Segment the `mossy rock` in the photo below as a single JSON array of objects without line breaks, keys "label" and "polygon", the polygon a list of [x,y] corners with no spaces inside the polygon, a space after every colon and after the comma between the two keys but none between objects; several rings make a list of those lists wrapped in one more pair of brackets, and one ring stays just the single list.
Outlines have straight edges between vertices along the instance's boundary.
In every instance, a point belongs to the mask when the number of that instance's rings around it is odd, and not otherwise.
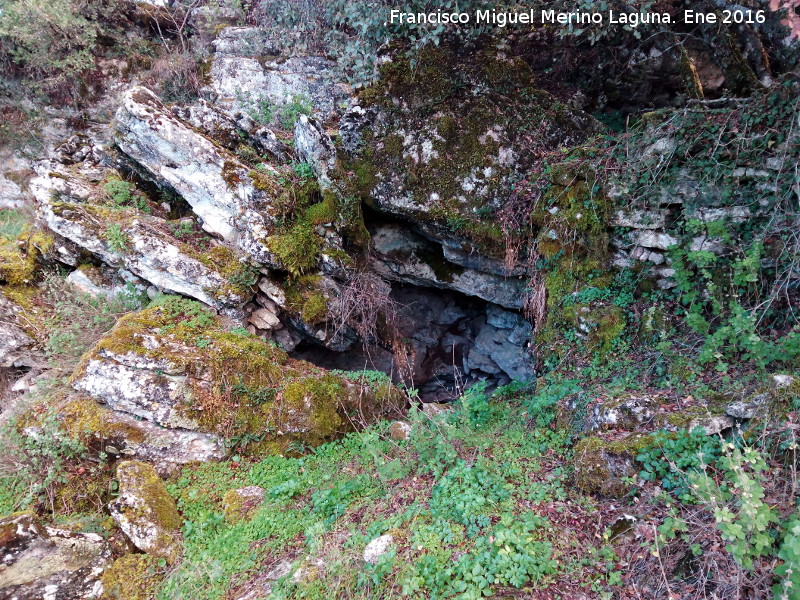
[{"label": "mossy rock", "polygon": [[581,490],[588,493],[596,493],[606,497],[620,498],[628,494],[633,487],[623,479],[636,476],[635,460],[638,453],[650,443],[651,435],[633,434],[622,439],[609,441],[597,436],[583,438],[575,446],[573,456],[576,486]]},{"label": "mossy rock", "polygon": [[166,575],[165,567],[160,566],[158,557],[145,554],[130,554],[117,559],[103,574],[101,581],[103,585],[103,593],[100,600],[150,600],[154,597],[159,585]]},{"label": "mossy rock", "polygon": [[40,232],[32,233],[26,230],[14,241],[0,237],[0,280],[11,285],[31,284],[36,278],[36,272],[41,260],[52,249],[54,242],[52,236]]},{"label": "mossy rock", "polygon": [[359,110],[373,111],[374,117],[368,125],[358,129],[358,141],[344,140],[345,147],[359,148],[340,165],[354,194],[378,209],[410,219],[438,234],[472,241],[484,253],[502,258],[504,250],[504,233],[498,222],[497,212],[512,194],[516,173],[528,171],[536,158],[529,145],[533,136],[538,150],[552,150],[577,144],[602,127],[588,115],[571,111],[546,92],[536,88],[533,73],[524,60],[511,58],[492,48],[469,53],[442,46],[425,48],[414,56],[414,62],[398,57],[382,66],[379,80],[359,94]]},{"label": "mossy rock", "polygon": [[[225,330],[221,319],[196,302],[169,297],[142,311],[126,316],[83,357],[72,378],[75,387],[116,410],[121,410],[166,427],[176,427],[214,434],[226,440],[240,451],[251,453],[282,452],[295,441],[315,445],[328,441],[357,427],[398,412],[405,403],[405,396],[394,385],[350,380],[342,375],[328,372],[307,362],[291,359],[275,345],[243,332]],[[73,427],[89,426],[108,430],[109,424],[97,419],[91,407],[75,405],[68,423]]]},{"label": "mossy rock", "polygon": [[231,524],[234,524],[244,520],[248,520],[257,510],[263,501],[265,496],[265,492],[263,488],[256,486],[246,486],[248,487],[230,490],[226,493],[223,499],[223,508],[226,521]]},{"label": "mossy rock", "polygon": [[119,497],[108,506],[111,514],[122,530],[137,548],[149,554],[165,559],[170,563],[176,562],[181,552],[181,538],[180,529],[183,522],[174,500],[153,466],[137,461],[122,461],[117,467],[117,479],[119,483]]}]

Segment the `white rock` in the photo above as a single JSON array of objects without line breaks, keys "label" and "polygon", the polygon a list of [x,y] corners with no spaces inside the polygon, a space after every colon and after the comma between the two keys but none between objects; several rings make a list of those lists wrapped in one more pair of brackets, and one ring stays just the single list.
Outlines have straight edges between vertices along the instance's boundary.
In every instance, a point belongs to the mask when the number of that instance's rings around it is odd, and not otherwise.
[{"label": "white rock", "polygon": [[791,386],[795,381],[795,377],[790,375],[782,374],[777,374],[772,376],[773,382],[776,389],[783,389]]},{"label": "white rock", "polygon": [[669,211],[663,210],[654,210],[650,211],[638,210],[619,210],[614,215],[610,223],[615,226],[628,227],[638,229],[662,229],[666,224],[666,217]]},{"label": "white rock", "polygon": [[649,231],[642,231],[636,238],[636,244],[643,247],[663,250],[667,250],[678,243],[678,239],[665,233],[660,233]]},{"label": "white rock", "polygon": [[387,553],[394,542],[394,537],[389,534],[385,534],[369,542],[365,548],[363,554],[364,561],[371,564],[375,564],[380,557]]},{"label": "white rock", "polygon": [[109,512],[121,529],[136,547],[143,551],[166,559],[171,562],[177,559],[180,552],[181,540],[180,528],[181,520],[174,500],[152,466],[138,461],[122,461],[117,468],[117,479],[119,483],[119,496],[108,505]]},{"label": "white rock", "polygon": [[277,329],[281,323],[278,317],[272,312],[265,308],[261,308],[256,310],[249,316],[248,321],[260,329],[265,330],[270,330]]},{"label": "white rock", "polygon": [[[116,114],[117,142],[121,150],[151,172],[156,178],[169,184],[191,205],[194,211],[202,220],[205,231],[218,234],[226,241],[237,246],[260,262],[268,264],[274,263],[274,258],[261,240],[269,234],[271,229],[271,218],[265,216],[272,199],[254,185],[250,169],[228,150],[196,131],[189,125],[177,117],[149,90],[143,87],[135,87],[124,95],[122,105]],[[275,174],[268,171],[263,174],[266,178]]]}]

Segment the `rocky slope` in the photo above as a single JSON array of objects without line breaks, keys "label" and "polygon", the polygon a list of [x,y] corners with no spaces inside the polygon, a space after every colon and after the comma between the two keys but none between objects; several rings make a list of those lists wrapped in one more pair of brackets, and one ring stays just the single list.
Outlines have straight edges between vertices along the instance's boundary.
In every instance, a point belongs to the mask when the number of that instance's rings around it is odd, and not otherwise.
[{"label": "rocky slope", "polygon": [[[797,159],[800,155],[800,109],[796,74],[774,85],[761,62],[688,44],[679,60],[651,40],[649,76],[679,81],[700,97],[652,100],[674,108],[639,113],[625,134],[616,135],[608,112],[583,112],[592,102],[568,98],[526,50],[536,35],[430,45],[411,54],[387,46],[373,84],[353,90],[328,57],[282,55],[265,28],[241,25],[241,5],[189,12],[195,37],[214,39],[202,70],[200,97],[174,102],[136,74],[120,75],[95,110],[105,121],[53,122],[37,157],[15,155],[0,181],[0,421],[10,449],[0,468],[11,489],[0,505],[38,507],[0,518],[0,597],[74,599],[325,597],[365,594],[442,598],[522,588],[541,597],[674,597],[669,587],[690,571],[694,593],[722,572],[707,588],[725,598],[734,574],[764,598],[778,560],[792,564],[778,541],[790,536],[791,492],[778,486],[793,471],[798,359]],[[747,535],[769,550],[743,561],[724,529],[691,548],[682,532],[673,503],[690,497],[664,465],[695,472],[697,458],[721,480],[733,478],[735,456],[775,508],[753,503],[773,529]],[[67,529],[48,525],[44,511],[88,517]],[[137,7],[157,23],[169,23],[169,2]],[[703,505],[706,530],[729,513],[698,496]],[[738,479],[722,492],[731,508],[746,502]],[[665,549],[669,577],[658,553],[641,556],[641,544],[654,541]],[[780,476],[764,482],[762,459]],[[651,580],[657,558],[665,582]],[[734,90],[743,96],[704,100]]]}]

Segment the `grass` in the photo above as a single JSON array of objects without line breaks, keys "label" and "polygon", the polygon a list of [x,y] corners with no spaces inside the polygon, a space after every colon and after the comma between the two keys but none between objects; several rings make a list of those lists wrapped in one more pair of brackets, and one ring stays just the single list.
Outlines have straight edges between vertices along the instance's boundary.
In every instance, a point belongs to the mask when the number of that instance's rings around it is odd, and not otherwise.
[{"label": "grass", "polygon": [[23,232],[30,223],[31,217],[24,211],[17,209],[0,209],[0,238],[10,241],[15,241]]},{"label": "grass", "polygon": [[[567,457],[566,435],[534,424],[535,416],[527,413],[520,402],[489,400],[478,420],[474,409],[461,408],[434,421],[412,410],[413,437],[403,443],[390,440],[385,422],[299,457],[273,456],[249,464],[235,457],[231,461],[187,467],[171,488],[185,519],[185,555],[182,563],[164,583],[157,597],[161,600],[189,597],[205,600],[223,599],[236,588],[247,589],[264,573],[282,560],[294,563],[289,575],[276,582],[273,592],[275,598],[376,598],[404,596],[418,598],[478,597],[485,591],[544,590],[553,585],[603,590],[614,552],[565,522],[565,514],[554,509],[554,505],[569,503],[565,486],[569,473],[558,464]],[[222,500],[226,490],[255,484],[267,490],[265,501],[251,519],[233,524],[224,521]],[[374,564],[365,564],[362,555],[366,543],[388,532],[395,540],[390,551]],[[591,500],[584,507],[573,507],[570,517],[592,510]],[[575,547],[583,547],[582,563],[572,558]],[[300,566],[305,576],[291,577]]]}]

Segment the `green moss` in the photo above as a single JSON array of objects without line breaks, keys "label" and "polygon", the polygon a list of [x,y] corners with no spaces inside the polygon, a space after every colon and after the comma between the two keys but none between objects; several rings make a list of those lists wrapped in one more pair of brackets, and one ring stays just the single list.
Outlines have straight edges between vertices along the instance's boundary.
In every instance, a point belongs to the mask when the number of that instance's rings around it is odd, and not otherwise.
[{"label": "green moss", "polygon": [[232,296],[237,296],[243,299],[251,295],[253,286],[256,282],[258,272],[256,268],[251,266],[242,256],[227,246],[219,244],[206,251],[199,251],[188,244],[182,242],[179,246],[184,253],[200,262],[226,279],[226,284],[220,287],[204,290],[211,296],[215,298],[228,298]]},{"label": "green moss", "polygon": [[147,554],[128,554],[118,559],[108,568],[104,572],[101,579],[103,586],[103,594],[100,600],[150,600],[154,597],[160,583],[166,577],[166,569],[158,565],[158,558]]},{"label": "green moss", "polygon": [[141,499],[141,504],[137,506],[125,506],[123,510],[125,517],[135,524],[148,523],[155,525],[157,530],[156,538],[148,553],[165,559],[171,564],[178,560],[180,552],[180,538],[179,533],[183,522],[174,500],[168,492],[164,483],[151,465],[137,461],[122,461],[117,468],[117,475],[121,494],[128,492]]},{"label": "green moss", "polygon": [[582,491],[612,497],[622,497],[630,491],[630,485],[624,482],[622,478],[635,476],[634,461],[639,452],[651,443],[652,436],[634,434],[620,440],[608,441],[596,436],[581,439],[574,448],[575,485]]},{"label": "green moss", "polygon": [[304,321],[310,324],[313,324],[323,319],[327,316],[327,308],[328,308],[326,296],[320,292],[317,292],[310,295],[304,303],[301,311],[301,315]]},{"label": "green moss", "polygon": [[[291,415],[293,413],[302,414],[302,420],[306,422],[320,439],[329,438],[342,428],[343,420],[336,409],[346,404],[347,396],[347,391],[341,379],[330,374],[319,377],[307,377],[290,382],[283,390],[281,397],[281,404],[276,412]],[[289,420],[293,420],[289,415]]]},{"label": "green moss", "polygon": [[105,442],[123,442],[128,440],[134,442],[141,442],[144,438],[144,434],[140,428],[119,421],[113,418],[113,412],[101,406],[92,399],[84,398],[69,401],[61,411],[64,429],[73,437],[88,445],[94,440]]},{"label": "green moss", "polygon": [[338,220],[338,204],[335,198],[332,194],[327,194],[323,201],[309,207],[305,212],[305,220],[312,225],[320,225],[334,222]]},{"label": "green moss", "polygon": [[[356,423],[366,422],[385,414],[398,402],[400,392],[390,384],[376,395],[368,384],[355,385],[303,361],[290,360],[282,350],[256,337],[224,330],[219,318],[196,302],[176,297],[165,297],[141,312],[122,317],[112,331],[84,356],[72,379],[80,379],[90,361],[103,355],[135,353],[161,362],[164,373],[192,375],[173,408],[178,415],[197,424],[199,429],[219,434],[232,445],[249,453],[282,451],[296,438],[308,443],[321,443],[333,435],[352,430]],[[66,415],[69,428],[78,434],[86,430],[116,435],[115,424],[104,419],[91,404],[69,405]],[[298,285],[288,297],[296,293],[297,308],[308,316],[321,315],[326,308],[324,294],[315,288],[317,278],[305,276],[294,282]]]},{"label": "green moss", "polygon": [[226,492],[223,498],[223,506],[225,518],[228,523],[233,524],[249,519],[259,507],[263,498],[263,490],[261,496],[257,495],[247,495],[244,490],[234,489]]},{"label": "green moss", "polygon": [[274,179],[264,172],[253,169],[249,173],[250,178],[252,179],[254,187],[259,190],[267,193],[271,195],[277,195],[281,188],[280,184]]},{"label": "green moss", "polygon": [[314,230],[311,224],[300,221],[281,233],[269,237],[267,241],[269,248],[281,261],[284,267],[290,274],[298,276],[316,267],[318,257],[322,247],[322,241],[320,237]]},{"label": "green moss", "polygon": [[540,230],[536,242],[536,250],[541,258],[547,299],[547,314],[545,323],[536,339],[558,357],[569,345],[564,336],[574,332],[587,336],[586,350],[601,355],[610,351],[626,329],[626,318],[619,307],[608,305],[595,306],[574,304],[572,295],[592,286],[602,291],[611,284],[613,276],[610,266],[610,246],[607,225],[612,206],[607,196],[596,187],[594,173],[579,160],[575,159],[552,165],[545,171],[549,184],[542,198],[530,215],[530,220]]},{"label": "green moss", "polygon": [[[343,168],[355,175],[362,199],[369,203],[375,197],[374,190],[378,183],[398,179],[414,203],[406,208],[407,216],[422,220],[433,220],[476,243],[482,252],[501,258],[505,251],[505,236],[491,205],[509,196],[515,172],[524,172],[534,158],[534,153],[512,156],[511,149],[519,147],[529,130],[543,127],[542,123],[578,138],[587,133],[575,121],[573,114],[546,92],[533,88],[534,76],[523,59],[510,59],[491,49],[466,55],[445,47],[428,47],[415,54],[413,62],[397,59],[382,66],[380,81],[358,94],[361,105],[378,107],[387,117],[378,121],[374,129],[362,132],[362,153]],[[408,131],[426,132],[431,147],[422,150],[414,133],[412,145],[405,139]],[[473,94],[463,94],[464,88],[473,90]]]},{"label": "green moss", "polygon": [[40,259],[49,252],[54,243],[53,238],[47,234],[36,232],[32,233],[26,228],[15,241],[0,238],[0,280],[11,285],[17,285],[31,283],[35,278]]}]

